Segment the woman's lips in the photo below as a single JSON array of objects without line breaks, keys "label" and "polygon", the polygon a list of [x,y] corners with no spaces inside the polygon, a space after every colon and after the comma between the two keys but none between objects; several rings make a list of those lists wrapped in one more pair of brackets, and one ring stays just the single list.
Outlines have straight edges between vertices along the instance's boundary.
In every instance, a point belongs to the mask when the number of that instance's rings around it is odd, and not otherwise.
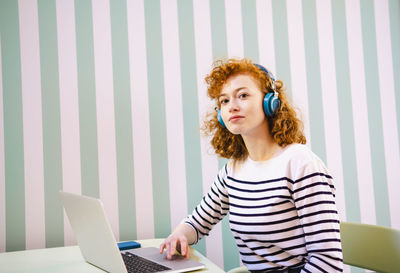
[{"label": "woman's lips", "polygon": [[236,115],[235,116],[231,116],[229,119],[229,121],[233,121],[233,122],[237,121],[242,118],[244,118],[244,116]]}]

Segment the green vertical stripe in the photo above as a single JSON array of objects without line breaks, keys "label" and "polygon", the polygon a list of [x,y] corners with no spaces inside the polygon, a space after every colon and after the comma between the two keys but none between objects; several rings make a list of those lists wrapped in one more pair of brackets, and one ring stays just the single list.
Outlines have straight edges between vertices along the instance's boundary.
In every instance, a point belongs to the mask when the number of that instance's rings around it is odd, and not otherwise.
[{"label": "green vertical stripe", "polygon": [[[192,1],[178,0],[178,7],[179,37],[180,53],[181,77],[182,87],[182,106],[184,129],[185,162],[186,168],[186,177],[188,213],[191,213],[201,200],[203,194],[202,183],[202,174],[201,153],[199,125],[197,85],[196,66],[195,40],[194,33],[193,10],[193,5]],[[205,239],[196,244],[196,249],[206,255],[206,248]]]},{"label": "green vertical stripe", "polygon": [[[240,265],[239,260],[240,262],[239,252],[237,246],[230,228],[229,221],[230,214],[226,215],[228,216],[225,216],[221,224],[222,224],[223,254],[224,258],[224,269],[227,271]],[[218,164],[220,169],[224,167],[228,162],[228,160],[224,158],[219,158],[218,160]]]},{"label": "green vertical stripe", "polygon": [[318,32],[317,28],[316,5],[315,0],[303,0],[303,13],[304,31],[305,55],[307,76],[308,98],[309,112],[312,150],[326,163],[325,133],[324,126],[323,106],[321,85],[320,66],[320,61],[318,43]]},{"label": "green vertical stripe", "polygon": [[94,47],[93,36],[92,13],[91,0],[75,0],[76,39],[76,47],[78,75],[78,88],[79,110],[80,134],[81,171],[82,191],[83,194],[95,197],[99,197],[98,153],[97,127],[96,104],[95,74],[94,69]]},{"label": "green vertical stripe", "polygon": [[120,241],[136,238],[137,234],[136,225],[136,210],[134,178],[132,123],[131,97],[130,90],[129,56],[128,35],[127,21],[126,0],[116,0],[110,1],[111,23],[112,52],[113,66],[115,116],[116,138],[117,166],[118,192],[119,216],[119,225]]},{"label": "green vertical stripe", "polygon": [[291,91],[290,58],[289,44],[288,27],[287,14],[286,1],[278,0],[272,0],[272,14],[273,22],[274,38],[274,42],[276,65],[276,74],[277,78],[283,81],[287,88],[287,93],[290,97]]},{"label": "green vertical stripe", "polygon": [[391,40],[393,68],[394,81],[395,93],[397,125],[399,141],[400,144],[400,49],[399,51],[400,45],[400,0],[389,0],[390,27],[391,33]]},{"label": "green vertical stripe", "polygon": [[383,132],[381,108],[380,93],[386,91],[379,89],[378,63],[377,56],[374,8],[374,4],[372,0],[364,0],[361,5],[362,36],[363,40],[365,74],[368,111],[368,116],[370,140],[373,180],[374,182],[374,193],[377,218],[377,224],[390,227],[391,223],[390,214],[390,209],[388,201],[387,182]]},{"label": "green vertical stripe", "polygon": [[25,198],[24,175],[24,155],[23,132],[22,100],[21,69],[18,10],[18,1],[8,0],[10,1],[0,1],[0,27],[1,43],[3,94],[4,128],[4,146],[5,168],[5,189],[6,247],[6,251],[11,251],[24,250],[26,246],[25,243],[26,238],[25,233]]},{"label": "green vertical stripe", "polygon": [[259,61],[258,35],[257,29],[258,29],[257,25],[256,0],[242,0],[241,4],[242,8],[243,35],[244,49],[244,55],[249,58],[254,62],[258,63]]},{"label": "green vertical stripe", "polygon": [[169,236],[171,226],[170,219],[170,206],[165,204],[170,204],[169,197],[168,172],[167,138],[166,129],[165,106],[163,61],[161,23],[160,4],[159,0],[149,0],[144,2],[147,52],[149,97],[151,145],[152,169],[153,189],[154,211],[155,236],[161,238]]},{"label": "green vertical stripe", "polygon": [[[214,0],[210,2],[210,15],[211,25],[212,45],[213,59],[225,58],[228,56],[227,49],[227,43],[226,24],[225,5],[224,0]],[[210,65],[210,71],[211,69],[211,63]]]},{"label": "green vertical stripe", "polygon": [[233,268],[235,268],[240,266],[240,262],[239,251],[237,246],[230,228],[229,220],[230,214],[228,214],[222,221],[222,228],[223,234],[222,232],[223,238],[223,248],[224,254],[223,252],[224,260],[224,270],[227,271]]},{"label": "green vertical stripe", "polygon": [[361,222],[360,206],[357,171],[355,145],[354,128],[351,89],[350,82],[349,59],[347,48],[348,43],[347,38],[345,6],[344,0],[332,1],[332,19],[334,42],[336,74],[336,81],[338,97],[338,105],[340,132],[344,186],[346,213],[347,220],[353,222]]},{"label": "green vertical stripe", "polygon": [[64,234],[63,209],[58,194],[62,187],[61,137],[60,112],[60,101],[58,69],[58,59],[56,8],[55,1],[51,0],[38,0],[39,29],[40,51],[41,86],[42,88],[42,107],[43,141],[44,177],[45,218],[46,240],[46,247],[54,247],[64,245]]},{"label": "green vertical stripe", "polygon": [[[210,7],[212,43],[213,56],[215,60],[216,59],[224,56],[228,56],[227,47],[226,21],[225,14],[225,6],[223,0],[219,0],[217,1],[210,1]],[[226,271],[232,268],[239,266],[239,254],[229,226],[229,215],[227,215],[221,223],[222,227],[223,256],[224,262],[224,268]],[[218,162],[218,167],[221,168],[227,163],[227,160],[219,157]]]}]

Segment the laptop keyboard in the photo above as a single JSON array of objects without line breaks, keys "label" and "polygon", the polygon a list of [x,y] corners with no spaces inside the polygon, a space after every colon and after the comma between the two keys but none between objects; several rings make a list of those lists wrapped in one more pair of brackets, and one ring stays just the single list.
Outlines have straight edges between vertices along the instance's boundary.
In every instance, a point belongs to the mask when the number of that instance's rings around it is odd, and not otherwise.
[{"label": "laptop keyboard", "polygon": [[162,265],[143,258],[129,252],[124,252],[126,253],[121,253],[128,272],[131,273],[146,273],[162,271],[170,270],[171,269]]}]

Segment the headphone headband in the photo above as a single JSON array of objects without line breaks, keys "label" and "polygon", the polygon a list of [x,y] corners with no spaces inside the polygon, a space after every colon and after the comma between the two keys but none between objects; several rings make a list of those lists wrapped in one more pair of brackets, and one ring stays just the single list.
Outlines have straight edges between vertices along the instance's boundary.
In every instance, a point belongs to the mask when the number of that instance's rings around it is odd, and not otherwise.
[{"label": "headphone headband", "polygon": [[275,78],[273,74],[267,69],[263,66],[259,64],[255,63],[253,64],[256,66],[264,72],[265,72],[265,75],[266,73],[268,77],[272,79],[271,80],[275,82]]},{"label": "headphone headband", "polygon": [[274,93],[274,94],[277,98],[278,95],[276,89],[275,82],[275,78],[273,74],[267,69],[263,66],[259,64],[255,63],[253,64],[265,73],[267,77],[271,79],[271,88],[273,89]]}]

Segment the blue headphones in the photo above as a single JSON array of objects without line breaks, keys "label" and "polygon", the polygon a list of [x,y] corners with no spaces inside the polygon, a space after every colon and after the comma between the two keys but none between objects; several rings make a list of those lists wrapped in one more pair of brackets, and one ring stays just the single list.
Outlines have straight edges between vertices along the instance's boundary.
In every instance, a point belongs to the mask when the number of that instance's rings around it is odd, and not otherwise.
[{"label": "blue headphones", "polygon": [[[273,92],[268,92],[265,96],[263,100],[263,106],[264,112],[267,117],[271,117],[279,107],[280,105],[280,101],[278,97],[278,92],[276,91],[275,80],[274,75],[263,66],[259,64],[253,64],[256,66],[260,69],[265,73],[267,77],[271,79],[271,86],[273,90]],[[217,116],[218,120],[223,127],[225,128],[226,127],[221,115],[221,111],[219,109],[217,112]]]}]

